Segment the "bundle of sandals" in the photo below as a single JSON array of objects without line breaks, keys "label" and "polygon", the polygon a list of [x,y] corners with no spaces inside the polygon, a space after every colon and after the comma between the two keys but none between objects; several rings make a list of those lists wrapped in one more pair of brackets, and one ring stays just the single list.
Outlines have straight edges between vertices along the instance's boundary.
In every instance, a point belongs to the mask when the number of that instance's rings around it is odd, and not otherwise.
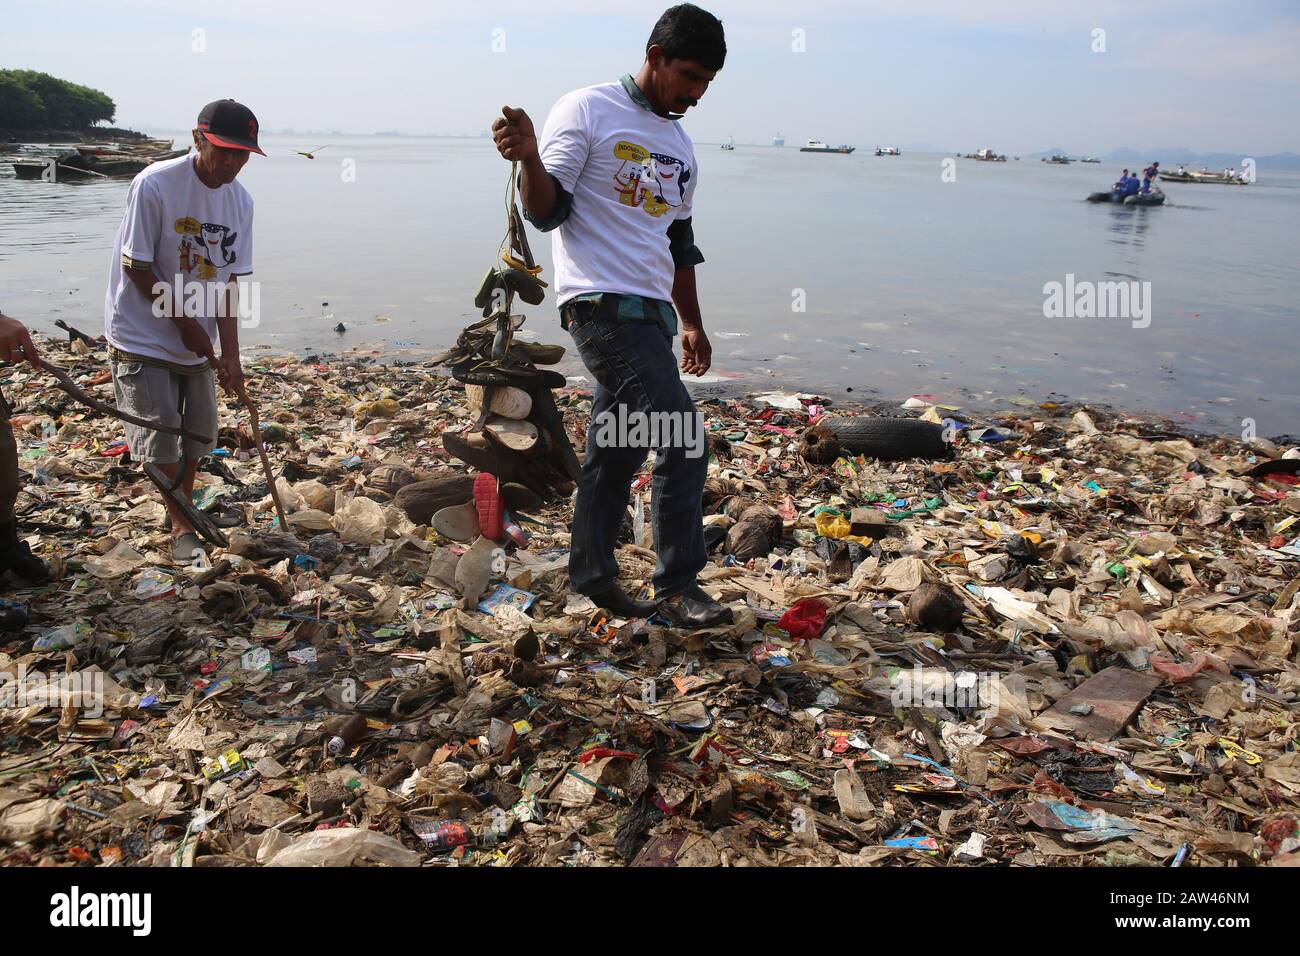
[{"label": "bundle of sandals", "polygon": [[512,312],[515,297],[535,306],[544,300],[546,283],[529,247],[514,192],[516,180],[513,167],[507,199],[507,229],[494,264],[485,277],[474,300],[485,317],[465,328],[452,348],[434,360],[450,368],[451,376],[463,384],[474,418],[465,429],[443,432],[442,443],[448,454],[474,468],[472,500],[441,508],[431,515],[436,531],[454,540],[471,541],[481,536],[496,543],[512,539],[523,545],[528,541],[517,520],[519,513],[571,494],[581,468],[551,391],[567,385],[565,377],[550,367],[566,353],[564,347],[515,339],[526,317]]}]

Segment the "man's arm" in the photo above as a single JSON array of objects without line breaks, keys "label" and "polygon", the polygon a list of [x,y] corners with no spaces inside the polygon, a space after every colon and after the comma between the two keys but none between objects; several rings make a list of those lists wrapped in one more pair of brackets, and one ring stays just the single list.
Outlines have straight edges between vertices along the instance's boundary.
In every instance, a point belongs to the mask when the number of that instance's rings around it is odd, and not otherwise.
[{"label": "man's arm", "polygon": [[675,268],[672,297],[682,328],[682,370],[688,374],[703,375],[711,365],[711,345],[704,331],[697,295],[694,265]]},{"label": "man's arm", "polygon": [[218,336],[221,348],[221,358],[219,362],[214,362],[214,367],[221,385],[232,395],[242,386],[243,377],[239,351],[238,334],[239,316],[238,307],[240,291],[238,277],[232,277],[226,285],[223,306],[217,320]]},{"label": "man's arm", "polygon": [[533,122],[523,110],[503,106],[503,115],[492,124],[494,140],[502,157],[521,164],[520,187],[525,217],[538,230],[545,232],[558,228],[569,216],[578,179],[589,157],[589,141],[584,108],[573,96],[565,96],[552,109],[541,138],[546,141],[545,149],[541,150]]}]

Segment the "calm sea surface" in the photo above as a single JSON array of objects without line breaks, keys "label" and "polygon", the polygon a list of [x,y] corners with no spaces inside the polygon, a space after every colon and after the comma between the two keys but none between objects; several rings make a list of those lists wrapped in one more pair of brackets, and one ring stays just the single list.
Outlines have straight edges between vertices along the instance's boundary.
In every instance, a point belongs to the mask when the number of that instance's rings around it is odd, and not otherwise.
[{"label": "calm sea surface", "polygon": [[[940,155],[802,155],[796,148],[697,146],[696,238],[708,261],[697,270],[705,322],[715,349],[715,370],[698,389],[784,387],[870,401],[923,393],[972,410],[1058,397],[1155,412],[1203,429],[1237,433],[1252,418],[1260,434],[1300,433],[1300,241],[1300,172],[1259,169],[1259,182],[1247,187],[1163,184],[1170,202],[1152,209],[1087,204],[1083,198],[1118,178],[1112,165],[956,161],[955,181],[944,182]],[[252,157],[240,178],[256,199],[255,276],[261,283],[261,326],[241,332],[243,344],[298,350],[441,348],[476,315],[470,302],[503,234],[507,167],[486,139],[339,137],[311,161],[292,153],[322,142],[265,134],[268,158]],[[128,186],[122,181],[78,185],[19,182],[0,164],[0,307],[34,328],[53,332],[56,318],[97,334],[112,245]],[[1045,318],[1044,285],[1077,281],[1149,283],[1150,325],[1131,317]],[[534,338],[568,345],[551,298],[525,312]],[[549,238],[532,232],[532,241],[551,278]],[[343,162],[354,162],[355,182],[344,181]],[[575,359],[561,366],[572,375],[583,371]]]}]

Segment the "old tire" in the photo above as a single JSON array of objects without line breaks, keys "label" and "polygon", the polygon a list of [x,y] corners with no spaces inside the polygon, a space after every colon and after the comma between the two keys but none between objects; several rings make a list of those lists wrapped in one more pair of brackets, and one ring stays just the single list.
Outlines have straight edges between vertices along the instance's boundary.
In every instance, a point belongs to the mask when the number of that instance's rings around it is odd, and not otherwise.
[{"label": "old tire", "polygon": [[949,457],[950,448],[944,437],[944,426],[909,418],[887,418],[855,417],[851,418],[824,418],[817,424],[831,431],[844,449],[854,455],[862,455],[883,460],[933,459]]}]

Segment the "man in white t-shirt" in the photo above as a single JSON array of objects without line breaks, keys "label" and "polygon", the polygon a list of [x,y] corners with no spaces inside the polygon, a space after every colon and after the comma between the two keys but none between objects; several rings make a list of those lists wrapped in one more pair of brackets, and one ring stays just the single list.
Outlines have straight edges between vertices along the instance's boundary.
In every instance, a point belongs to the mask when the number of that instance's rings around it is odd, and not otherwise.
[{"label": "man in white t-shirt", "polygon": [[[175,479],[183,459],[186,465],[180,487],[191,496],[198,461],[215,447],[217,409],[214,376],[232,394],[242,382],[237,331],[241,312],[238,278],[252,273],[253,199],[235,180],[252,151],[264,155],[257,144],[258,122],[248,107],[228,98],[208,104],[200,113],[193,133],[194,149],[186,156],[150,165],[133,179],[116,239],[105,302],[105,324],[118,408],[131,414],[209,437],[207,443],[184,438],[183,455],[179,437],[127,424],[125,428],[133,460],[154,462],[162,471]],[[185,514],[167,501],[175,560],[190,561],[201,545]],[[220,358],[213,350],[219,340]]]},{"label": "man in white t-shirt", "polygon": [[[571,589],[619,615],[647,616],[656,612],[679,627],[707,627],[729,620],[732,614],[699,587],[696,578],[708,560],[702,526],[702,493],[707,471],[707,449],[700,417],[678,371],[671,344],[681,319],[682,371],[701,376],[711,365],[711,348],[703,327],[696,293],[695,266],[704,260],[693,240],[692,207],[699,176],[692,141],[680,126],[681,113],[698,102],[725,61],[723,25],[711,14],[689,3],[668,8],[653,28],[639,74],[570,92],[551,110],[539,143],[531,120],[522,110],[506,107],[492,128],[500,155],[521,165],[521,191],[526,217],[543,232],[552,230],[557,298],[563,320],[597,385],[573,523],[569,569]],[[657,557],[654,603],[637,600],[618,587],[614,551],[633,479],[651,447],[657,449],[652,488],[653,531]]]}]

